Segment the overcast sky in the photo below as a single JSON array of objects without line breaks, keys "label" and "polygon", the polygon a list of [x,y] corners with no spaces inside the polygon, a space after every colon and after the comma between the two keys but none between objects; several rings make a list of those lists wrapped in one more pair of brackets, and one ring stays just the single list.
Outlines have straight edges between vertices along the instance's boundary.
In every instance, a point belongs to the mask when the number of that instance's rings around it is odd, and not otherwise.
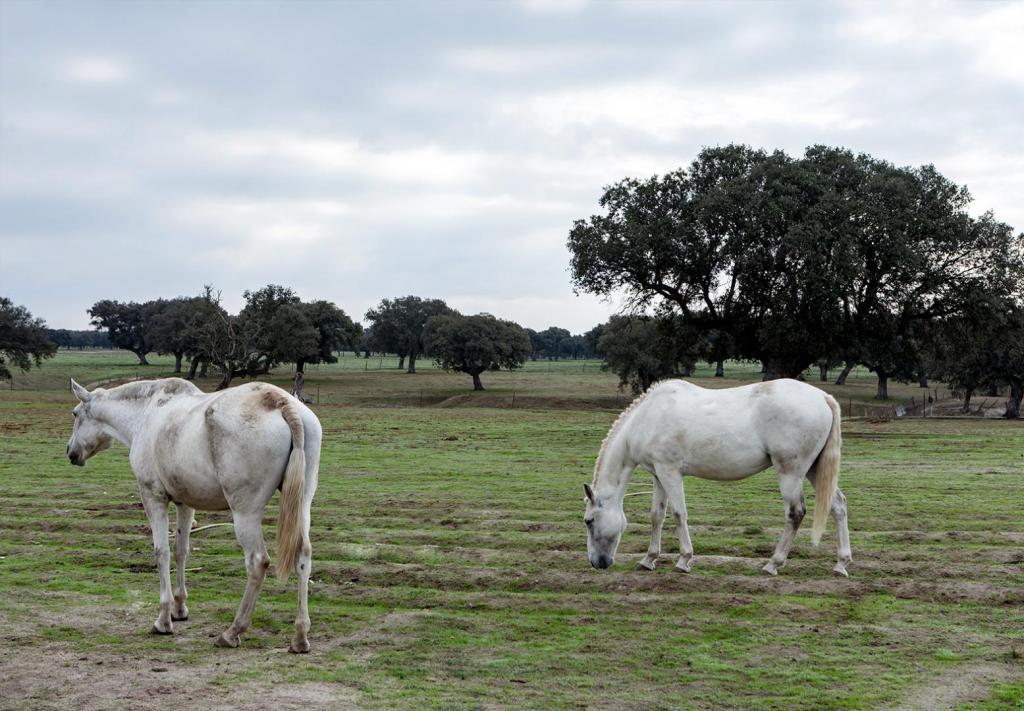
[{"label": "overcast sky", "polygon": [[624,177],[663,173],[690,162],[702,146],[738,142],[798,154],[810,144],[840,145],[900,164],[934,163],[945,176],[970,187],[978,213],[991,208],[999,219],[1024,230],[1024,3],[850,3],[436,2],[0,2],[0,291],[56,327],[86,328],[88,307],[98,299],[142,300],[199,293],[205,283],[221,289],[227,308],[238,310],[242,292],[274,282],[294,288],[303,299],[329,299],[358,319],[381,298],[409,294],[443,298],[466,314],[487,311],[538,330],[555,324],[579,333],[607,318],[617,305],[571,293],[565,242],[572,220],[594,214],[603,186]]}]

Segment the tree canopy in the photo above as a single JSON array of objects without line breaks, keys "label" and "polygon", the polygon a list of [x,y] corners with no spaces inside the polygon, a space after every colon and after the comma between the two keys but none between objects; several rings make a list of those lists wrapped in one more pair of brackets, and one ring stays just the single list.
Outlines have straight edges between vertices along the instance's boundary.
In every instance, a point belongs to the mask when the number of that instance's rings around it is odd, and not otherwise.
[{"label": "tree canopy", "polygon": [[489,314],[466,316],[455,314],[434,316],[428,321],[424,330],[425,352],[433,357],[438,366],[446,370],[465,373],[472,377],[474,390],[484,390],[480,376],[483,372],[505,368],[511,370],[522,366],[532,350],[529,337],[523,328],[510,321],[500,320]]},{"label": "tree canopy", "polygon": [[11,373],[8,367],[8,362],[23,371],[27,371],[34,365],[39,366],[43,359],[52,357],[56,352],[57,346],[48,337],[48,331],[44,320],[32,316],[26,307],[14,304],[12,300],[6,297],[0,297],[0,378],[11,378]]},{"label": "tree canopy", "polygon": [[370,349],[380,352],[397,353],[403,360],[408,359],[408,373],[415,373],[415,362],[419,355],[424,352],[424,328],[428,320],[435,316],[456,313],[441,299],[425,299],[411,295],[392,299],[383,299],[377,307],[367,311],[365,318],[372,323],[368,333],[368,345]]},{"label": "tree canopy", "polygon": [[725,357],[753,358],[766,364],[766,377],[797,376],[815,361],[843,359],[864,363],[879,374],[880,384],[905,360],[919,323],[958,311],[970,293],[981,287],[1005,293],[1018,289],[1024,270],[1020,256],[1023,238],[989,214],[973,219],[967,212],[970,193],[941,176],[932,166],[898,167],[870,156],[822,146],[810,147],[801,158],[734,145],[704,149],[688,168],[645,180],[627,179],[608,187],[599,201],[604,212],[574,223],[568,239],[574,288],[599,295],[624,295],[630,311],[641,313],[653,307],[669,311],[705,335],[713,350],[708,359],[721,363]]}]

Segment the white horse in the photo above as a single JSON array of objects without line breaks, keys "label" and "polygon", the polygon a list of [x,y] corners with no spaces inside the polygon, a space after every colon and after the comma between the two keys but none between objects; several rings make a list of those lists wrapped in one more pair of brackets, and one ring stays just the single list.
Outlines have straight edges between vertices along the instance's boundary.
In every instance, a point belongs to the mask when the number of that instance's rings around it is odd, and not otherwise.
[{"label": "white horse", "polygon": [[[244,552],[248,579],[244,596],[231,626],[214,643],[222,647],[238,647],[240,635],[249,628],[257,595],[270,563],[261,528],[264,507],[277,488],[282,490],[278,527],[278,576],[285,580],[293,569],[298,577],[298,610],[290,652],[309,652],[307,595],[311,564],[310,509],[317,482],[322,432],[318,419],[306,406],[276,386],[256,382],[207,395],[185,379],[170,378],[129,383],[107,390],[98,388],[90,392],[72,380],[72,389],[80,402],[74,409],[74,428],[66,450],[71,463],[80,466],[116,439],[129,447],[129,457],[151,529],[160,581],[160,611],[151,631],[156,634],[173,634],[172,620],[188,620],[184,574],[194,510],[232,510],[235,534]],[[175,554],[177,570],[176,586],[172,597],[169,569],[168,502],[176,505]]]},{"label": "white horse", "polygon": [[688,530],[683,475],[721,481],[741,480],[774,465],[779,477],[781,494],[786,506],[786,526],[773,555],[762,571],[773,576],[785,563],[794,537],[805,514],[803,479],[811,480],[816,491],[812,541],[818,545],[830,508],[838,527],[838,561],[832,571],[845,577],[852,558],[848,533],[846,499],[837,486],[841,443],[840,409],[835,399],[813,386],[793,380],[778,380],[727,389],[707,389],[679,380],[658,383],[628,406],[609,430],[597,458],[592,486],[584,484],[586,499],[585,521],[588,531],[588,556],[594,568],[609,568],[627,523],[622,501],[633,470],[639,466],[655,475],[651,519],[653,529],[648,553],[638,565],[652,571],[660,554],[666,498],[674,512],[681,552],[675,568],[689,573],[694,555]]}]

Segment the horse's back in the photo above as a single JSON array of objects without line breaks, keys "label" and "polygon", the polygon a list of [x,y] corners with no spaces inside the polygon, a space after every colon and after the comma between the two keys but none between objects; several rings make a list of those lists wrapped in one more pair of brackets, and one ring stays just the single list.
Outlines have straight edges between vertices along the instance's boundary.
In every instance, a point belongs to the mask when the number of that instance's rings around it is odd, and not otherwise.
[{"label": "horse's back", "polygon": [[632,430],[640,448],[654,453],[653,457],[669,461],[682,461],[685,473],[708,478],[723,479],[742,478],[768,467],[774,459],[790,458],[794,453],[819,452],[831,427],[831,413],[823,392],[805,383],[793,380],[776,380],[732,388],[708,389],[680,380],[659,384],[647,397]]}]

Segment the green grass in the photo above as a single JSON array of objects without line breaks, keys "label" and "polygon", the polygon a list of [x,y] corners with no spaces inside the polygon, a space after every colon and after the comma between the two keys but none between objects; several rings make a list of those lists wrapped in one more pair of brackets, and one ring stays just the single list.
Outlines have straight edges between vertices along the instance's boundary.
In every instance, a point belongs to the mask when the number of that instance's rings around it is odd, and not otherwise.
[{"label": "green grass", "polygon": [[[469,379],[422,366],[419,374],[367,369],[360,358],[310,369],[305,387],[326,430],[320,486],[314,505],[311,656],[283,656],[294,612],[294,585],[267,578],[250,631],[239,650],[214,649],[211,638],[230,622],[246,581],[230,527],[209,529],[194,536],[189,578],[191,618],[169,639],[145,634],[156,614],[157,584],[146,525],[124,448],[116,447],[78,469],[64,459],[72,396],[60,385],[69,374],[84,382],[136,375],[130,353],[62,354],[39,371],[38,389],[0,391],[0,630],[6,642],[0,664],[39,657],[40,680],[14,688],[11,705],[33,708],[67,702],[69,672],[51,659],[87,669],[86,677],[139,667],[136,688],[155,688],[151,665],[188,668],[197,678],[189,685],[201,707],[205,694],[242,693],[275,682],[345,691],[345,704],[368,708],[886,708],[983,665],[1006,671],[1000,683],[984,683],[959,702],[987,709],[1020,707],[1024,667],[1011,650],[1024,645],[1024,428],[1019,423],[975,420],[904,420],[888,423],[846,422],[841,484],[848,497],[854,558],[849,581],[829,577],[835,544],[831,527],[818,550],[800,533],[788,566],[773,580],[757,573],[782,527],[782,506],[770,472],[734,484],[687,480],[691,527],[698,559],[690,576],[672,571],[673,532],[665,527],[663,564],[653,574],[632,569],[649,542],[648,497],[627,498],[629,524],[615,569],[597,572],[586,562],[581,483],[589,480],[597,448],[618,411],[615,378],[592,363],[536,363],[519,372],[485,375],[486,393],[468,393]],[[854,399],[872,380],[866,375],[836,394]],[[756,371],[737,367],[729,383],[757,379]],[[166,375],[169,361],[157,358],[145,375]],[[638,471],[631,489],[650,489],[650,476]],[[204,513],[200,524],[230,520],[226,513]],[[157,703],[147,696],[125,706]],[[284,384],[287,371],[270,378]]]}]

